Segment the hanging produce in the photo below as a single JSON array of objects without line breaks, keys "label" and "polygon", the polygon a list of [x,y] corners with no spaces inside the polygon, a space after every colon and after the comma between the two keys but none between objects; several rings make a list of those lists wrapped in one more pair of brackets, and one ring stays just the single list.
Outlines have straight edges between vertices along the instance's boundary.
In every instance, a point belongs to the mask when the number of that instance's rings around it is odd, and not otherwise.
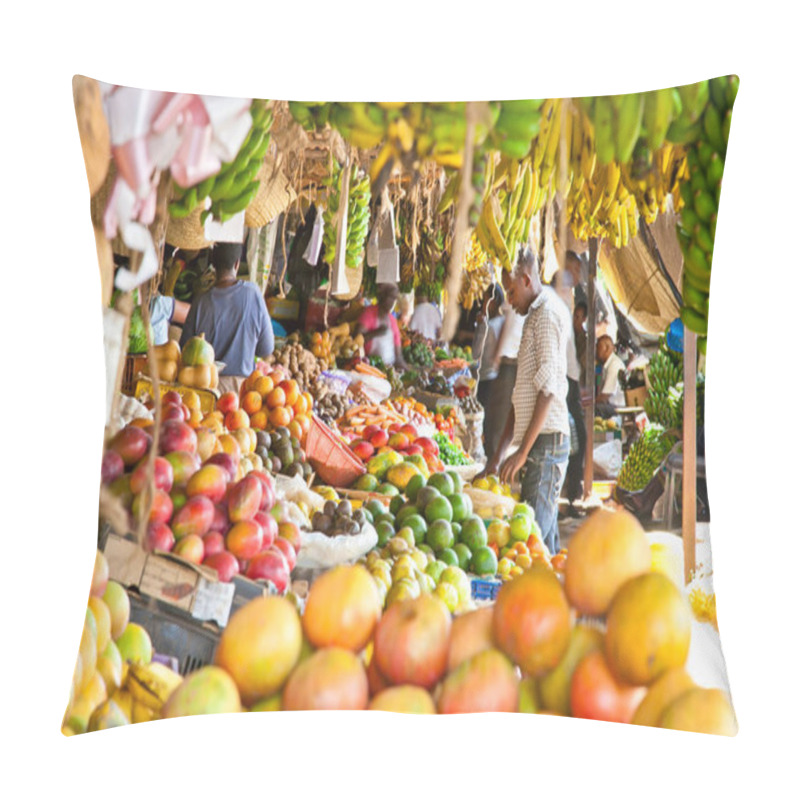
[{"label": "hanging produce", "polygon": [[[351,173],[347,215],[346,254],[346,266],[354,270],[363,262],[365,245],[369,227],[371,194],[369,178],[365,175],[359,176],[357,169],[353,169]],[[330,265],[334,264],[338,236],[337,221],[339,206],[342,166],[334,159],[332,172],[323,184],[329,189],[327,206],[324,213],[323,258]]]},{"label": "hanging produce", "polygon": [[463,276],[459,301],[464,309],[469,309],[482,298],[485,293],[495,280],[494,265],[489,261],[474,232],[463,264]]},{"label": "hanging produce", "polygon": [[266,100],[254,100],[250,109],[253,125],[233,161],[222,164],[220,171],[188,189],[184,189],[173,183],[173,200],[169,205],[169,213],[173,218],[180,219],[187,217],[199,206],[204,206],[208,197],[211,203],[201,216],[202,225],[209,215],[223,223],[246,209],[255,196],[260,184],[257,176],[270,143],[270,132],[273,120],[273,113]]},{"label": "hanging produce", "polygon": [[683,360],[682,355],[668,348],[663,340],[661,345],[649,362],[647,377],[649,385],[649,391],[644,403],[644,408],[650,421],[662,426],[666,429],[673,429],[678,427],[680,423],[676,406],[676,400],[683,395],[677,388],[683,377]]},{"label": "hanging produce", "polygon": [[627,457],[623,463],[618,478],[618,486],[627,491],[640,491],[646,487],[659,467],[670,451],[675,442],[675,438],[671,436],[659,425],[650,425],[633,444]]},{"label": "hanging produce", "polygon": [[702,125],[704,140],[689,147],[687,156],[691,181],[682,185],[681,194],[685,205],[681,212],[679,238],[684,258],[682,293],[684,305],[681,311],[681,318],[687,328],[702,337],[697,344],[701,352],[705,352],[708,317],[710,280],[716,222],[733,105],[738,89],[738,78],[734,75],[714,79],[708,82],[708,93],[710,100],[706,105],[701,120],[695,123],[696,128]]}]

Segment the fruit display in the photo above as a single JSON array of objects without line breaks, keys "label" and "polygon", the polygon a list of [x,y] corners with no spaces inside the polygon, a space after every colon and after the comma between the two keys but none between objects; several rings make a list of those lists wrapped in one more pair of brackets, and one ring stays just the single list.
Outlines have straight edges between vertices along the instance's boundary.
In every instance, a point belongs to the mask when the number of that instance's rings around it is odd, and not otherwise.
[{"label": "fruit display", "polygon": [[257,444],[255,452],[262,460],[266,470],[274,474],[281,474],[291,477],[298,476],[307,481],[313,473],[311,467],[306,460],[300,441],[288,428],[281,426],[268,432],[261,430],[256,431],[256,440]]},{"label": "fruit display", "polygon": [[187,217],[199,206],[205,207],[208,198],[211,204],[201,215],[201,225],[210,216],[223,223],[245,210],[255,197],[260,185],[258,174],[270,144],[270,132],[273,120],[273,113],[268,100],[253,100],[250,109],[252,123],[249,131],[234,159],[221,165],[220,171],[192,186],[184,188],[173,182],[173,199],[168,206],[170,215],[178,220]]},{"label": "fruit display", "polygon": [[453,442],[443,433],[436,433],[433,438],[439,449],[439,457],[445,466],[453,466],[471,464],[471,460],[461,447]]},{"label": "fruit display", "polygon": [[633,443],[621,467],[617,481],[619,487],[628,491],[640,491],[646,487],[674,445],[675,439],[670,435],[659,425],[650,424]]},{"label": "fruit display", "polygon": [[[351,172],[346,220],[346,237],[345,242],[346,252],[345,263],[348,268],[355,269],[363,262],[365,244],[369,227],[370,213],[370,181],[368,176],[359,174],[355,168]],[[323,217],[324,221],[323,244],[323,259],[330,265],[334,265],[338,234],[337,224],[341,186],[341,165],[334,159],[332,173],[323,183],[328,189],[327,204]]]},{"label": "fruit display", "polygon": [[344,416],[351,403],[345,395],[325,390],[320,397],[318,393],[314,406],[315,412],[320,419],[330,426],[334,422]]},{"label": "fruit display", "polygon": [[361,534],[362,528],[369,518],[361,508],[354,509],[350,501],[345,499],[339,502],[332,500],[327,500],[322,510],[315,512],[311,520],[312,529],[328,536],[353,535]]},{"label": "fruit display", "polygon": [[180,347],[176,341],[170,340],[166,344],[153,347],[156,360],[156,367],[159,380],[171,383],[176,381],[180,367],[181,361],[181,352]]},{"label": "fruit display", "polygon": [[[647,396],[644,402],[644,408],[650,421],[661,425],[667,429],[679,429],[683,422],[684,393],[683,376],[683,354],[671,350],[666,344],[666,339],[662,338],[658,349],[649,362],[647,376],[649,387]],[[704,400],[705,378],[704,373],[698,373],[696,386],[697,396],[697,422],[700,427],[704,422]]]},{"label": "fruit display", "polygon": [[[188,340],[181,351],[180,361],[177,372],[177,381],[182,385],[199,389],[216,389],[218,385],[218,374],[213,347],[205,339],[205,335],[201,334]],[[166,351],[163,359],[159,357],[159,369],[164,363],[171,364],[174,356],[174,346],[170,349]],[[170,348],[168,343],[164,348]]]},{"label": "fruit display", "polygon": [[[352,434],[347,435],[351,451],[366,464],[368,474],[382,478],[392,468],[402,464],[407,465],[407,470],[418,471],[424,474],[443,470],[443,464],[439,458],[439,447],[434,440],[426,436],[420,436],[414,426],[405,422],[394,422],[385,428],[373,423],[363,426],[357,438],[352,438]],[[397,488],[405,488],[404,483]]]},{"label": "fruit display", "polygon": [[407,332],[403,340],[403,358],[409,364],[427,368],[433,367],[435,361],[434,354],[429,342],[420,334],[413,332]]},{"label": "fruit display", "polygon": [[710,277],[717,215],[733,105],[738,89],[739,79],[735,76],[725,76],[708,81],[708,101],[702,115],[693,125],[702,125],[704,140],[689,146],[687,155],[691,179],[681,189],[684,206],[681,212],[679,228],[679,239],[684,258],[681,318],[688,329],[702,337],[697,346],[704,352],[707,329]]},{"label": "fruit display", "polygon": [[271,366],[268,362],[261,361],[242,385],[239,397],[233,392],[225,393],[217,402],[217,410],[223,413],[225,426],[231,429],[248,427],[256,431],[272,431],[285,427],[291,436],[304,443],[311,424],[313,398],[310,392],[303,390],[300,380],[287,376],[291,374],[282,367]]}]

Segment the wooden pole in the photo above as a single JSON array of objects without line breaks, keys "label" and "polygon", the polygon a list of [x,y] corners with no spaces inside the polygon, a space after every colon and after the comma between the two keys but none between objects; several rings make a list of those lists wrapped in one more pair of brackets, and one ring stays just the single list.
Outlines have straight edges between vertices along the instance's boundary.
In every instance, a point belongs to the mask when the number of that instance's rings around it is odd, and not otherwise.
[{"label": "wooden pole", "polygon": [[685,583],[689,582],[696,566],[696,510],[697,506],[696,489],[696,431],[697,409],[696,383],[697,375],[697,335],[684,327],[684,350],[683,354],[684,376],[683,441],[682,512],[682,532],[684,552],[684,573]]},{"label": "wooden pole", "polygon": [[586,440],[586,446],[584,472],[584,499],[591,495],[593,480],[593,450],[596,391],[595,377],[596,345],[595,282],[597,271],[598,238],[592,238],[589,242],[589,253],[587,299],[587,341],[585,357],[586,361],[586,378],[591,399],[591,403],[585,410]]}]

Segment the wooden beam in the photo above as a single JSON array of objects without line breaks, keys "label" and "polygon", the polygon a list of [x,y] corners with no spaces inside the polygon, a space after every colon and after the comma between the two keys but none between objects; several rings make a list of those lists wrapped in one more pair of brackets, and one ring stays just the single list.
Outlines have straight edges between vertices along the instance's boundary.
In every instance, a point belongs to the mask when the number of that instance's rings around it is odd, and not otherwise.
[{"label": "wooden beam", "polygon": [[696,439],[697,399],[696,392],[697,370],[697,335],[684,327],[684,350],[683,355],[684,385],[683,432],[682,517],[682,531],[684,554],[684,573],[685,583],[689,582],[696,567],[696,510],[697,506],[696,459],[697,448]]},{"label": "wooden beam", "polygon": [[587,342],[585,355],[586,361],[586,376],[591,402],[585,411],[586,439],[586,446],[584,472],[584,498],[589,497],[591,493],[593,481],[593,450],[596,391],[595,376],[596,346],[595,283],[597,271],[598,239],[592,238],[589,242],[589,252],[587,298]]}]

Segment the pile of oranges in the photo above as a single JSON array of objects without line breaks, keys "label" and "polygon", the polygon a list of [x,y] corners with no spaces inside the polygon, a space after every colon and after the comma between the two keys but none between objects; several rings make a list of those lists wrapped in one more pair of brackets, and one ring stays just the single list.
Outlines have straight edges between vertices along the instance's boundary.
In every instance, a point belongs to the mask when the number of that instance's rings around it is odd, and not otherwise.
[{"label": "pile of oranges", "polygon": [[303,444],[311,424],[313,397],[309,392],[302,392],[296,380],[287,375],[281,367],[271,367],[261,362],[258,368],[244,381],[239,397],[232,393],[221,396],[217,403],[217,409],[224,412],[224,425],[229,431],[244,426],[257,430],[271,430],[281,427],[285,427]]},{"label": "pile of oranges", "polygon": [[311,351],[315,357],[319,359],[329,366],[335,366],[335,357],[332,356],[332,343],[330,334],[327,330],[321,333],[318,331],[313,333],[310,343],[311,345]]}]

